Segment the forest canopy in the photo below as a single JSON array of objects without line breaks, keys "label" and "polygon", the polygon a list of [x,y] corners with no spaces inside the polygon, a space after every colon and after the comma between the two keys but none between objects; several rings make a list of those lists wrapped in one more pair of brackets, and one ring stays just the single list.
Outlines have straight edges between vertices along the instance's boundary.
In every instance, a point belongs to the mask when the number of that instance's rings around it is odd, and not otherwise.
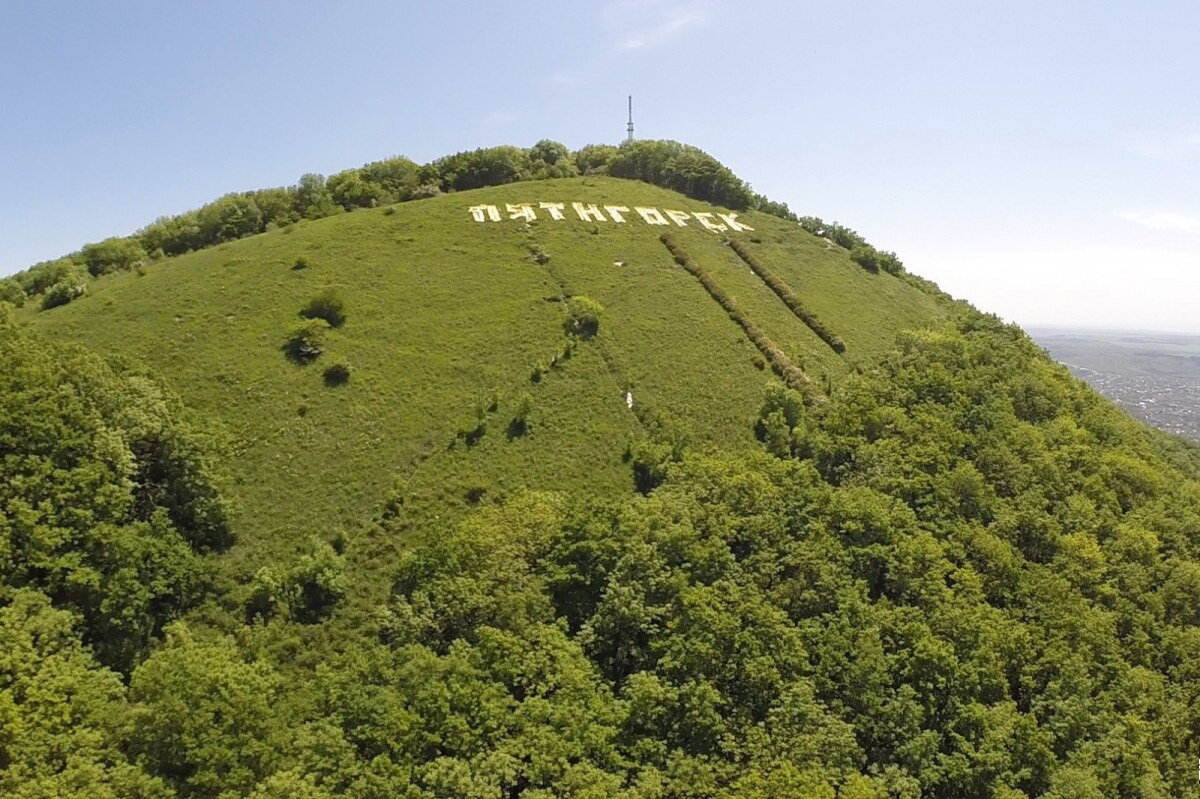
[{"label": "forest canopy", "polygon": [[965,309],[954,323],[906,335],[887,359],[838,385],[821,404],[776,383],[766,385],[757,425],[760,453],[722,454],[661,445],[635,453],[658,483],[627,499],[525,492],[427,534],[399,555],[391,592],[362,627],[313,663],[289,654],[298,632],[321,622],[304,597],[336,603],[340,545],[317,545],[290,570],[256,576],[244,623],[211,626],[179,615],[206,595],[206,559],[230,540],[212,460],[215,444],[150,376],[0,324],[0,410],[2,578],[0,602],[0,791],[13,796],[93,795],[178,797],[824,797],[867,798],[1170,797],[1191,791],[1200,732],[1200,485],[1196,451],[1140,426],[1053,364],[1020,331]]}]

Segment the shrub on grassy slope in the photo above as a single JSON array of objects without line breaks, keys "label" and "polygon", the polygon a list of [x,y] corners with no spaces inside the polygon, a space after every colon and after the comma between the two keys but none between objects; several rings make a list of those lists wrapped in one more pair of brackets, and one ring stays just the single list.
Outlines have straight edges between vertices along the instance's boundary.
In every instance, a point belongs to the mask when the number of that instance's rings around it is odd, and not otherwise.
[{"label": "shrub on grassy slope", "polygon": [[310,300],[300,311],[301,316],[308,319],[322,319],[331,327],[335,328],[340,327],[345,323],[345,302],[337,290],[330,288]]},{"label": "shrub on grassy slope", "polygon": [[564,326],[568,334],[586,340],[593,338],[598,331],[601,315],[604,309],[600,303],[589,297],[582,295],[578,295],[569,298],[566,303],[567,316]]},{"label": "shrub on grassy slope", "polygon": [[87,285],[82,279],[61,281],[55,284],[46,291],[42,299],[41,310],[47,310],[67,304],[87,294]]},{"label": "shrub on grassy slope", "polygon": [[301,325],[293,330],[283,347],[284,354],[294,362],[302,365],[310,363],[320,356],[323,352],[329,324],[323,319],[313,319]]}]

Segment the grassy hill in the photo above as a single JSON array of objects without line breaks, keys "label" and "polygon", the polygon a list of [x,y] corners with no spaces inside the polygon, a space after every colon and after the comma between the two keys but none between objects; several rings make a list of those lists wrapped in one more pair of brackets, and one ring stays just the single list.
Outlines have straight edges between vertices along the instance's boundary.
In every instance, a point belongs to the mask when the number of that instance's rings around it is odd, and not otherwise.
[{"label": "grassy hill", "polygon": [[[305,222],[94,280],[88,296],[66,306],[32,315],[31,324],[48,335],[147,362],[193,407],[224,424],[231,435],[230,477],[238,542],[233,558],[243,576],[272,558],[291,554],[312,535],[324,538],[373,518],[395,485],[408,515],[419,521],[456,514],[475,502],[491,502],[521,487],[588,490],[615,497],[633,490],[626,449],[652,425],[695,446],[749,447],[769,370],[760,352],[691,274],[676,265],[658,237],[663,229],[634,219],[624,224],[581,222],[571,214],[569,201],[702,210],[723,210],[641,182],[587,176],[486,188]],[[899,331],[932,322],[947,312],[934,298],[892,274],[866,272],[845,251],[776,217],[748,211],[739,218],[755,230],[737,234],[847,345],[838,355],[801,322],[723,240],[695,223],[670,229],[695,260],[820,390],[892,346]],[[330,331],[325,353],[310,366],[291,363],[280,350],[308,300],[331,287],[345,300],[346,324]],[[605,306],[597,337],[578,344],[536,383],[532,375],[565,349],[563,296],[583,294]],[[566,200],[567,220],[473,222],[468,206]],[[516,403],[527,392],[532,401],[525,435],[508,435]],[[348,363],[353,373],[347,384],[329,388],[321,372],[332,363]],[[477,428],[481,409],[486,430],[468,443],[459,433]]]},{"label": "grassy hill", "polygon": [[[227,798],[526,797],[928,799],[1161,798],[1191,791],[1200,737],[1200,451],[1139,424],[1053,362],[1017,328],[951,301],[846,227],[788,213],[682,146],[645,142],[609,149],[608,175],[644,176],[644,151],[668,154],[672,190],[618,177],[551,178],[529,160],[541,145],[457,154],[424,167],[394,159],[330,178],[338,192],[308,203],[321,180],[222,200],[32,269],[16,280],[24,326],[0,303],[0,768],[0,794]],[[569,202],[719,212],[693,196],[779,213],[740,212],[747,229],[710,233],[693,218],[686,225],[579,221]],[[393,198],[452,193],[345,213],[339,195],[374,202],[358,178],[383,164],[413,179]],[[470,207],[566,201],[566,219],[474,221]],[[475,190],[501,164],[543,179]],[[285,222],[259,212],[282,197]]]}]

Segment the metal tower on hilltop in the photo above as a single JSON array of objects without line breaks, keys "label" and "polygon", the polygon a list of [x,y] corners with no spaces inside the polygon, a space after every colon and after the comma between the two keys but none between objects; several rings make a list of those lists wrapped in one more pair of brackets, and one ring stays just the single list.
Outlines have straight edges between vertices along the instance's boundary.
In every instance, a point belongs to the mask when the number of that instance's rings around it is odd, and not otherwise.
[{"label": "metal tower on hilltop", "polygon": [[628,98],[628,106],[629,112],[627,128],[627,141],[632,142],[634,137],[634,127],[632,119],[632,97],[631,94]]}]

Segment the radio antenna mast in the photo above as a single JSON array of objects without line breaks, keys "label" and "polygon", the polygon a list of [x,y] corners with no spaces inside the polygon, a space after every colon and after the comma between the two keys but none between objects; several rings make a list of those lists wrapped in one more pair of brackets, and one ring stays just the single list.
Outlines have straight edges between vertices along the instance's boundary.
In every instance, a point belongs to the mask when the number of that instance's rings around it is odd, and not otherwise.
[{"label": "radio antenna mast", "polygon": [[628,113],[629,111],[627,130],[627,141],[632,142],[634,138],[634,127],[632,117],[632,96],[628,95]]}]

